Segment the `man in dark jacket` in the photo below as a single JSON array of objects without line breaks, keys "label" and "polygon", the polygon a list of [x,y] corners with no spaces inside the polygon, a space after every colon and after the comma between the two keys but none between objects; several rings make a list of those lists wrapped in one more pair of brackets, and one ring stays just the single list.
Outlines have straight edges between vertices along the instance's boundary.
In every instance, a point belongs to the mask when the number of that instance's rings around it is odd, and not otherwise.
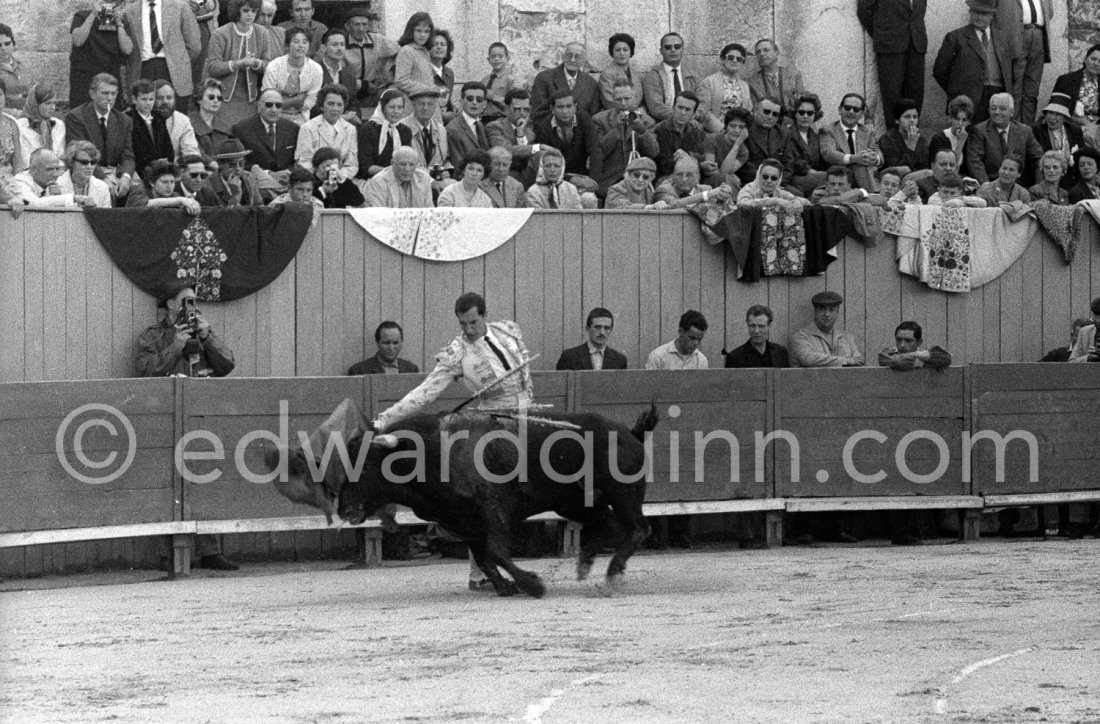
[{"label": "man in dark jacket", "polygon": [[769,340],[770,326],[774,318],[772,310],[768,306],[756,304],[750,307],[745,314],[749,337],[745,344],[725,354],[725,368],[758,368],[765,367],[786,368],[790,367],[789,354],[785,347]]},{"label": "man in dark jacket", "polygon": [[556,370],[594,370],[627,369],[628,361],[624,355],[608,346],[608,340],[613,330],[614,322],[613,314],[605,308],[597,307],[590,311],[586,320],[587,342],[578,346],[563,351],[556,365]]},{"label": "man in dark jacket", "polygon": [[888,128],[897,125],[897,119],[892,117],[893,104],[900,98],[914,99],[919,112],[923,105],[925,61],[927,50],[927,37],[925,24],[926,0],[858,0],[857,14],[864,29],[872,37],[881,92],[881,102]]},{"label": "man in dark jacket", "polygon": [[375,330],[374,336],[377,347],[376,354],[351,366],[348,371],[349,376],[376,374],[419,373],[418,365],[400,357],[403,341],[403,328],[395,321],[383,321]]}]

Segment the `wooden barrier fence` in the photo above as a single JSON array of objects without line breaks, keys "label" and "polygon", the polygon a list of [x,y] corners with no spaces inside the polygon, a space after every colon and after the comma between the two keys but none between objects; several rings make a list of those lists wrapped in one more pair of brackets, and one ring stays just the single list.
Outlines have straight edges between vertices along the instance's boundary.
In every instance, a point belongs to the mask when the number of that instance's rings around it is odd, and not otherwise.
[{"label": "wooden barrier fence", "polygon": [[[978,509],[992,499],[999,505],[1100,499],[1100,379],[1092,365],[976,365],[901,373],[885,369],[572,372],[535,372],[538,397],[564,411],[596,411],[629,425],[653,401],[662,416],[654,437],[654,480],[646,489],[649,515],[726,512],[916,507]],[[290,443],[322,421],[343,398],[351,398],[368,414],[379,411],[417,383],[422,375],[288,379],[158,379],[0,384],[0,484],[5,504],[0,510],[0,548],[121,536],[323,528],[323,519],[281,497],[272,485],[248,481],[237,458],[254,474],[263,474],[259,443],[241,444],[253,430],[280,435],[280,405],[287,407],[286,433]],[[133,462],[110,482],[79,481],[75,475],[101,479],[118,466],[99,467],[112,454],[125,461],[133,438]],[[989,439],[967,446],[965,437],[986,430],[1005,436],[1021,430],[1025,438],[1008,441],[1002,454]],[[187,480],[176,463],[177,443],[186,436],[188,453],[217,453],[213,459],[186,459]],[[451,409],[465,394],[456,385],[432,409]],[[795,439],[761,444],[756,437],[781,431]],[[855,441],[852,436],[864,430],[882,434]],[[1005,463],[1002,479],[995,474],[998,454]],[[795,476],[791,448],[799,449]]]},{"label": "wooden barrier fence", "polygon": [[[892,339],[893,328],[904,318],[921,322],[928,342],[950,348],[957,363],[1035,362],[1049,349],[1067,343],[1070,320],[1087,313],[1090,300],[1100,292],[1100,246],[1091,217],[1084,224],[1075,262],[1066,266],[1056,245],[1042,235],[1033,239],[1025,254],[998,279],[966,295],[936,292],[897,272],[892,242],[869,249],[849,238],[837,248],[838,258],[823,276],[808,278],[774,277],[752,285],[737,281],[726,245],[711,246],[703,239],[697,222],[685,212],[537,212],[513,239],[483,257],[459,263],[431,262],[403,255],[369,237],[344,211],[324,212],[291,265],[271,285],[248,298],[203,307],[236,355],[236,377],[342,376],[350,365],[374,353],[373,330],[384,319],[398,320],[405,328],[404,356],[426,368],[439,348],[458,332],[451,311],[455,297],[467,289],[484,291],[492,319],[514,318],[522,325],[532,351],[541,353],[536,369],[552,369],[562,348],[582,343],[584,318],[591,307],[606,306],[617,315],[612,345],[626,353],[633,367],[641,367],[648,351],[674,337],[679,316],[689,307],[704,311],[711,325],[702,347],[714,366],[721,366],[719,349],[745,341],[744,311],[754,303],[766,303],[775,311],[772,339],[783,343],[793,330],[810,322],[810,297],[827,288],[845,295],[841,321],[869,358]],[[123,378],[133,374],[132,353],[137,334],[156,320],[154,302],[115,268],[78,211],[25,213],[17,220],[0,213],[0,305],[5,333],[0,350],[0,382]]]}]

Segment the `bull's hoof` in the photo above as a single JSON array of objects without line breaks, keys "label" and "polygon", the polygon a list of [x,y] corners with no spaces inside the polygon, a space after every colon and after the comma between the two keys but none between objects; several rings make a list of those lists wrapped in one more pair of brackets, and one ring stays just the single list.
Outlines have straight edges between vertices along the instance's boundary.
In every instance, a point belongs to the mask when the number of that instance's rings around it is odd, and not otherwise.
[{"label": "bull's hoof", "polygon": [[609,590],[614,591],[623,591],[626,587],[625,575],[621,572],[619,573],[611,574],[609,573],[606,578],[606,585]]},{"label": "bull's hoof", "polygon": [[545,586],[539,577],[534,574],[529,574],[516,581],[516,585],[522,592],[531,597],[536,598],[541,598],[545,593]]},{"label": "bull's hoof", "polygon": [[577,567],[577,580],[585,580],[588,576],[594,563],[591,561],[578,560]]},{"label": "bull's hoof", "polygon": [[493,582],[496,593],[499,597],[510,597],[515,595],[517,591],[516,586],[512,581],[503,578]]}]

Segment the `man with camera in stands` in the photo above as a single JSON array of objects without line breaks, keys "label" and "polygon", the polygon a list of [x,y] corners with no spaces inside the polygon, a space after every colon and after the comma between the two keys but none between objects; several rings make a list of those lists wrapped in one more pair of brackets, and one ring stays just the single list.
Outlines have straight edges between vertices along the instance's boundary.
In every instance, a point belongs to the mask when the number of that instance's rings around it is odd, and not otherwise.
[{"label": "man with camera in stands", "polygon": [[[159,306],[167,310],[159,323],[148,328],[138,339],[134,360],[137,376],[144,377],[182,376],[195,377],[224,377],[234,369],[234,355],[215,333],[196,305],[196,293],[194,283],[189,279],[176,279],[166,285]],[[214,535],[197,535],[195,539],[195,554],[202,567],[215,570],[236,571],[239,567],[223,555],[217,539]]]}]

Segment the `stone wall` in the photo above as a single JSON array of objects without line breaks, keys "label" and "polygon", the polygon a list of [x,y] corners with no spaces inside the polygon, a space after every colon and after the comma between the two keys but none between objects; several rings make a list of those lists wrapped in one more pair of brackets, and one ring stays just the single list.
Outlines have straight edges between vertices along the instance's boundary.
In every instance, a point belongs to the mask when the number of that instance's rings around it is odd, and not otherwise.
[{"label": "stone wall", "polygon": [[[428,10],[439,25],[450,29],[460,46],[452,64],[459,79],[480,78],[488,70],[484,52],[491,41],[502,40],[510,47],[518,74],[530,78],[541,68],[557,64],[564,44],[580,37],[588,44],[590,65],[598,71],[609,62],[605,40],[614,32],[627,31],[637,39],[636,66],[644,69],[659,61],[657,45],[662,34],[673,29],[686,35],[686,65],[701,75],[715,71],[718,52],[725,42],[737,41],[749,46],[761,37],[775,37],[786,61],[802,70],[808,86],[818,92],[830,107],[827,119],[835,118],[837,101],[845,91],[861,91],[875,104],[878,93],[870,44],[855,18],[855,0],[724,0],[705,3],[694,0],[377,0],[384,12],[385,33],[398,38],[408,17],[417,10]],[[60,95],[67,96],[68,30],[73,11],[88,6],[88,0],[0,0],[0,21],[10,25],[16,34],[18,55],[32,76],[57,85]],[[1054,0],[1056,11],[1052,26],[1053,63],[1046,70],[1040,101],[1044,101],[1057,75],[1080,66],[1085,48],[1100,41],[1100,4],[1094,0]],[[928,69],[944,33],[966,23],[966,8],[961,0],[929,0],[928,27],[931,44]],[[929,76],[925,124],[938,125],[945,98]]]}]

